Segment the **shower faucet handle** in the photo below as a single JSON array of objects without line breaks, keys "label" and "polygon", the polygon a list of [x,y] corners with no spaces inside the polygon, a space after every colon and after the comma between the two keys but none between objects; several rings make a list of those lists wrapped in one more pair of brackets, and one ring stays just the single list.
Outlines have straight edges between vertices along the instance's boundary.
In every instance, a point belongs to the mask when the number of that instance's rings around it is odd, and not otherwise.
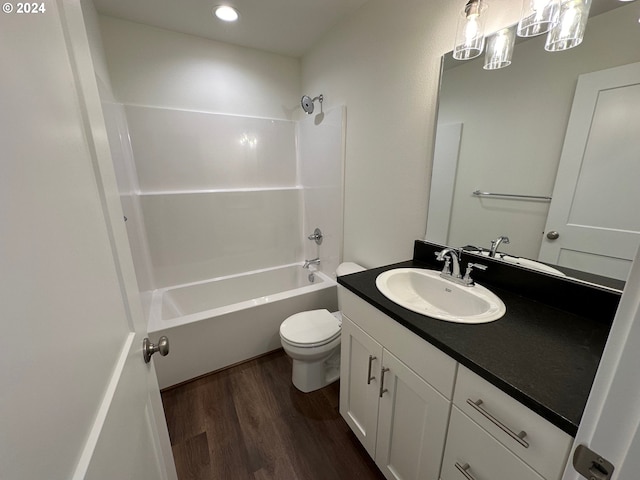
[{"label": "shower faucet handle", "polygon": [[315,228],[313,234],[309,235],[307,238],[316,242],[317,245],[322,245],[323,235],[319,228]]}]

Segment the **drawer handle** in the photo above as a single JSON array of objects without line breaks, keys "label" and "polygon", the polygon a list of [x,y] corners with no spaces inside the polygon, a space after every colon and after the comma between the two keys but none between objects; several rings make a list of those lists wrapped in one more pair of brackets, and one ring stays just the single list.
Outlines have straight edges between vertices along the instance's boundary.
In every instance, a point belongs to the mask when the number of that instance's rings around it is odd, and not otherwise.
[{"label": "drawer handle", "polygon": [[455,466],[466,479],[471,480],[476,480],[474,476],[469,473],[470,465],[467,463],[460,465],[461,464],[457,462],[456,461]]},{"label": "drawer handle", "polygon": [[523,439],[527,436],[526,431],[520,431],[520,433],[516,433],[505,425],[503,423],[482,407],[483,402],[480,398],[475,402],[470,399],[467,399],[467,403],[507,434],[525,448],[529,448],[529,443]]},{"label": "drawer handle", "polygon": [[381,381],[379,393],[379,397],[382,398],[383,394],[389,391],[387,390],[389,389],[384,388],[384,380],[385,372],[388,372],[390,369],[384,366],[381,370]]},{"label": "drawer handle", "polygon": [[369,355],[368,367],[367,384],[368,386],[371,382],[371,381],[375,379],[375,376],[371,376],[372,366],[372,361],[376,359],[378,357],[371,355]]}]

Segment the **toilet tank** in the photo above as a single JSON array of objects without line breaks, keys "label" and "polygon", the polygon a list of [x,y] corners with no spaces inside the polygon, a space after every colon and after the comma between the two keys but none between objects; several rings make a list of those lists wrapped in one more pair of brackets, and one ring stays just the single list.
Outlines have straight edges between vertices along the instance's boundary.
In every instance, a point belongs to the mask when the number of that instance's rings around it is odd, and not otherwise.
[{"label": "toilet tank", "polygon": [[366,270],[365,268],[360,265],[353,262],[346,262],[339,264],[336,270],[336,276],[340,276],[353,273],[360,272]]}]

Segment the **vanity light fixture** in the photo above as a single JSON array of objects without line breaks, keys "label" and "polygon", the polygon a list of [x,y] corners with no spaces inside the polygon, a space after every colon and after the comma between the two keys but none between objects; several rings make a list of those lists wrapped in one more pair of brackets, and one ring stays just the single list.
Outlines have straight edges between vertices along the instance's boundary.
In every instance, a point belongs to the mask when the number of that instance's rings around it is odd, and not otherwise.
[{"label": "vanity light fixture", "polygon": [[506,67],[510,65],[512,60],[513,49],[515,41],[515,32],[513,27],[500,30],[490,37],[488,38],[485,56],[485,62],[483,68],[486,70],[494,70]]},{"label": "vanity light fixture", "polygon": [[545,50],[551,52],[563,51],[577,46],[581,44],[583,40],[589,12],[592,0],[566,0],[561,3],[558,20],[555,26],[549,31],[545,46]]},{"label": "vanity light fixture", "polygon": [[[487,7],[486,0],[468,0],[458,20],[453,58],[457,60],[469,60],[477,57],[482,53],[486,43],[487,48],[483,69],[492,70],[503,68],[511,64],[516,32],[519,37],[531,37],[548,32],[544,49],[549,52],[557,52],[567,50],[582,44],[592,0],[523,0],[523,15],[516,28],[508,28],[498,31],[485,41],[484,32],[485,15],[482,14]],[[633,0],[619,0],[628,2]]]},{"label": "vanity light fixture", "polygon": [[482,0],[469,0],[461,14],[458,22],[455,45],[453,53],[453,57],[458,60],[466,60],[474,58],[478,56],[482,53],[484,46],[484,17],[482,13],[486,8],[486,3]]},{"label": "vanity light fixture", "polygon": [[239,16],[238,11],[234,8],[228,5],[220,5],[213,8],[213,14],[219,19],[226,22],[234,22],[238,20]]},{"label": "vanity light fixture", "polygon": [[522,15],[517,27],[517,35],[521,37],[533,37],[547,32],[557,23],[560,3],[560,0],[523,0]]}]

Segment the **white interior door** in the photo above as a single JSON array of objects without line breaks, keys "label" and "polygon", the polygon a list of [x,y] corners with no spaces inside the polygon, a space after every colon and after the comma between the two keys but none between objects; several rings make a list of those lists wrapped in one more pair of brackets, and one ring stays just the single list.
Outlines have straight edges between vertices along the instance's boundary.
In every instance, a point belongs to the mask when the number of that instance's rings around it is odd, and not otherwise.
[{"label": "white interior door", "polygon": [[135,278],[122,217],[79,0],[60,0],[43,3],[46,11],[29,14],[3,13],[0,34],[0,122],[0,299],[3,329],[0,345],[0,479],[176,479],[153,365],[143,363],[141,349],[145,326],[136,292]]},{"label": "white interior door", "polygon": [[[640,251],[637,252],[603,355],[576,437],[574,447],[580,444],[585,445],[612,463],[615,469],[608,480],[632,480],[640,478],[640,410],[640,354]],[[573,469],[571,458],[562,480],[585,480]]]},{"label": "white interior door", "polygon": [[[640,189],[638,185],[640,172],[640,63],[636,63],[579,76],[562,154],[539,257],[542,261],[623,280],[627,277],[632,259],[640,243]],[[548,238],[553,230],[559,234],[557,239]]]}]

